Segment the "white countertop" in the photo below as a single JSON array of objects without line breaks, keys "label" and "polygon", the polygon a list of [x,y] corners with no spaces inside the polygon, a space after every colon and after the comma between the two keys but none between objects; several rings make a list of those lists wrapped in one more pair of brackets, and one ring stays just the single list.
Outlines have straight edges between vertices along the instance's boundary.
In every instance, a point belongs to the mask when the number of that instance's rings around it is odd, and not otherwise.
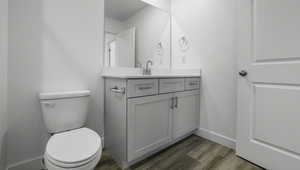
[{"label": "white countertop", "polygon": [[185,75],[103,75],[104,78],[114,78],[131,79],[142,79],[159,78],[176,78],[193,77],[202,77],[199,75],[192,75],[189,74]]},{"label": "white countertop", "polygon": [[151,75],[144,75],[142,74],[142,70],[139,68],[105,68],[103,71],[101,76],[105,78],[112,78],[131,79],[138,79],[157,78],[174,78],[193,77],[201,77],[201,70],[199,69],[153,69]]}]

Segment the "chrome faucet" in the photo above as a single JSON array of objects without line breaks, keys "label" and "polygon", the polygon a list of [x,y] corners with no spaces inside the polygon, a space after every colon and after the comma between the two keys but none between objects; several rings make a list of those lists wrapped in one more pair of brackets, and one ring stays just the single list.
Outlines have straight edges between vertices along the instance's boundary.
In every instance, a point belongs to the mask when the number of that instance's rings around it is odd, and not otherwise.
[{"label": "chrome faucet", "polygon": [[151,60],[149,60],[146,62],[146,66],[143,70],[143,74],[146,75],[151,75],[151,68],[149,67],[149,63],[152,67],[153,63]]}]

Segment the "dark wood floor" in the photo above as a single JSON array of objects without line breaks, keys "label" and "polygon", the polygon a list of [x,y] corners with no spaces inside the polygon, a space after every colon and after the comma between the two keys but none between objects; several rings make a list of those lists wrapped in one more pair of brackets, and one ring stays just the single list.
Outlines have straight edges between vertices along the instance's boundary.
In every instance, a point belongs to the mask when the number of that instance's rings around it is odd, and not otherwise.
[{"label": "dark wood floor", "polygon": [[[143,161],[138,163],[129,169],[136,170],[262,170],[262,168],[256,166],[236,156],[234,150],[228,148],[197,136],[192,136],[162,151]],[[99,164],[95,170],[120,170],[120,168],[113,160],[108,153],[104,152],[101,160]]]}]

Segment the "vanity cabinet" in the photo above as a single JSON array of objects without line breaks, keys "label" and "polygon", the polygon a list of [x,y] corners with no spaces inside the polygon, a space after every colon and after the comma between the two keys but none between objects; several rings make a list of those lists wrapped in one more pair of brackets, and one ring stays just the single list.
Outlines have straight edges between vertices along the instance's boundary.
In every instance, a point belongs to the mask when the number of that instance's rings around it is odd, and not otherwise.
[{"label": "vanity cabinet", "polygon": [[172,123],[171,116],[172,112],[171,105],[171,94],[164,94],[166,95],[161,95],[128,99],[128,122],[127,126],[128,144],[128,161],[134,160],[162,146],[167,144],[171,141],[172,137]]},{"label": "vanity cabinet", "polygon": [[175,139],[179,138],[192,131],[198,128],[199,121],[200,107],[199,108],[200,102],[200,98],[199,91],[195,90],[197,91],[191,91],[179,92],[174,94],[174,98],[175,102],[173,112],[173,138]]},{"label": "vanity cabinet", "polygon": [[200,101],[200,77],[194,78],[172,78],[168,79],[164,78],[142,79],[112,78],[105,78],[105,147],[112,155],[117,162],[124,168],[129,166],[138,161],[143,159],[160,150],[191,134],[199,127]]}]

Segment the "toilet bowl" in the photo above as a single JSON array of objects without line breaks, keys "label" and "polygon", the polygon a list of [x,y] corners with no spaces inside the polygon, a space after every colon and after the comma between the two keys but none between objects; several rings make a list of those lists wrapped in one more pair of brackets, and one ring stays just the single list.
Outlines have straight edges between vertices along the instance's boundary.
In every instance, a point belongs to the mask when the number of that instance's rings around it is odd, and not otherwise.
[{"label": "toilet bowl", "polygon": [[99,135],[91,129],[85,128],[81,128],[79,129],[73,130],[53,135],[49,140],[47,144],[46,149],[44,156],[45,165],[48,170],[93,170],[98,163],[101,157],[102,152],[101,139]]},{"label": "toilet bowl", "polygon": [[80,91],[60,92],[40,93],[39,97],[45,124],[48,131],[52,135],[48,141],[45,151],[44,160],[45,167],[49,170],[93,170],[101,159],[102,150],[101,137],[94,131],[84,127],[86,122],[90,92],[89,90],[84,90]]}]

